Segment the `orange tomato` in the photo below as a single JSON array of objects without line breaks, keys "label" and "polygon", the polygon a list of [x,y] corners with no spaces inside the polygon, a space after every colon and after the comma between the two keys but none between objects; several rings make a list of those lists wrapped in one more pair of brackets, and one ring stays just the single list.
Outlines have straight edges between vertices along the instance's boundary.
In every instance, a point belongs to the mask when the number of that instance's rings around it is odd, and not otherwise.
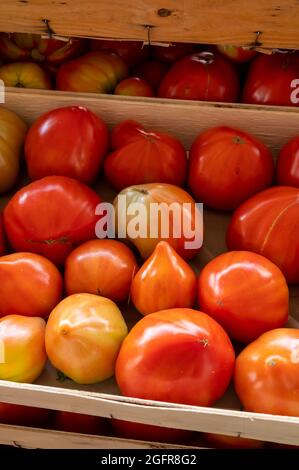
[{"label": "orange tomato", "polygon": [[242,342],[249,343],[266,331],[283,326],[288,319],[289,303],[289,290],[285,279],[279,268],[266,258],[255,253],[244,251],[232,251],[220,255],[207,264],[201,272],[198,281],[198,302],[202,310],[218,321],[232,338]]},{"label": "orange tomato", "polygon": [[144,79],[137,77],[129,77],[119,82],[114,91],[114,94],[118,95],[131,96],[137,96],[152,97],[154,96],[154,92],[151,86]]},{"label": "orange tomato", "polygon": [[25,382],[30,383],[35,381],[44,369],[47,359],[45,348],[45,322],[42,318],[34,317],[27,317],[19,315],[9,315],[0,319],[0,352],[2,356],[0,363],[0,380],[7,380],[17,382]]},{"label": "orange tomato", "polygon": [[210,317],[204,313],[189,309],[180,308],[161,311],[146,316],[134,326],[124,341],[118,356],[116,366],[116,379],[120,389],[124,395],[138,398],[202,406],[209,406],[223,395],[229,383],[233,373],[235,358],[234,350],[228,336],[220,325]]},{"label": "orange tomato", "polygon": [[282,328],[270,331],[262,335],[242,351],[237,358],[234,378],[237,395],[247,411],[273,414],[278,415],[299,416],[299,329]]},{"label": "orange tomato", "polygon": [[196,275],[192,269],[175,251],[167,242],[161,241],[157,245],[153,253],[146,261],[134,277],[131,288],[131,299],[134,305],[141,314],[146,315],[164,309],[182,307],[193,307],[196,295]]},{"label": "orange tomato", "polygon": [[13,112],[3,107],[0,107],[0,194],[10,189],[15,183],[17,179],[19,171],[19,161],[22,148],[27,130],[26,124]]},{"label": "orange tomato", "polygon": [[[167,241],[177,252],[181,256],[185,259],[190,259],[196,255],[201,248],[203,228],[201,214],[193,198],[185,191],[181,188],[170,184],[160,183],[148,183],[150,184],[136,185],[123,189],[114,200],[116,219],[116,225],[118,236],[125,237],[131,241],[136,247],[140,253],[143,259],[148,258],[153,252],[158,242],[162,240]],[[136,207],[136,213],[132,214],[132,208]],[[164,230],[166,226],[169,230]],[[137,231],[141,228],[140,232]]]},{"label": "orange tomato", "polygon": [[32,316],[47,317],[60,300],[62,294],[63,282],[61,274],[53,263],[47,259],[39,255],[30,253],[14,253],[12,254],[0,257],[0,317],[11,314],[19,315]]},{"label": "orange tomato", "polygon": [[257,440],[248,438],[244,438],[235,436],[229,436],[220,434],[206,433],[202,433],[202,435],[207,444],[212,447],[217,449],[258,449],[264,447],[264,442]]},{"label": "orange tomato", "polygon": [[65,286],[68,295],[79,293],[88,293],[101,295],[110,299],[116,302],[123,302],[127,300],[129,296],[132,279],[138,268],[135,257],[131,250],[124,244],[115,240],[104,239],[102,240],[91,240],[81,245],[72,252],[67,258],[65,268]]},{"label": "orange tomato", "polygon": [[115,363],[121,344],[127,333],[127,327],[120,311],[114,302],[106,298],[90,294],[74,294],[61,301],[51,313],[46,326],[46,349],[49,359],[54,367],[76,382],[82,384],[91,384],[105,380],[114,375]]},{"label": "orange tomato", "polygon": [[14,63],[6,64],[0,67],[0,79],[4,81],[5,86],[10,87],[26,88],[41,89],[53,89],[50,77],[44,69],[40,66],[34,63],[28,62],[16,62]]}]

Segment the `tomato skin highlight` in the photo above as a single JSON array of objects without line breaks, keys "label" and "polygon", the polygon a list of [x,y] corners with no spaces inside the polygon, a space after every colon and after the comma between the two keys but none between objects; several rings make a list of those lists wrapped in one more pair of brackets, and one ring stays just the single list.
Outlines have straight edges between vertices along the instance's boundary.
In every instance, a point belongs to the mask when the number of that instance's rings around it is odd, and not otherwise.
[{"label": "tomato skin highlight", "polygon": [[299,227],[299,189],[283,186],[278,186],[270,188],[255,195],[250,198],[238,207],[234,213],[227,231],[226,239],[229,250],[241,250],[252,251],[262,255],[270,260],[280,268],[288,283],[295,284],[299,282],[299,240],[297,235]]},{"label": "tomato skin highlight", "polygon": [[99,218],[95,214],[95,210],[101,199],[93,190],[76,180],[61,176],[48,176],[32,183],[17,191],[4,209],[4,223],[8,240],[16,251],[25,251],[40,254],[51,260],[54,264],[62,265],[73,248],[83,242],[95,238],[95,225]]},{"label": "tomato skin highlight", "polygon": [[288,186],[299,188],[299,137],[295,137],[282,147],[278,156],[276,172],[276,179],[278,184]]},{"label": "tomato skin highlight", "polygon": [[34,180],[49,176],[65,176],[74,178],[86,184],[93,184],[98,174],[105,156],[108,150],[109,140],[108,130],[103,121],[88,109],[78,106],[70,106],[49,111],[38,118],[31,127],[27,135],[25,145],[25,157],[30,178]]},{"label": "tomato skin highlight", "polygon": [[113,240],[105,239],[103,240],[91,240],[81,245],[71,252],[66,261],[64,278],[66,291],[68,295],[79,293],[89,293],[104,296],[116,302],[125,302],[129,298],[132,279],[137,271],[138,267],[134,254],[126,245],[119,241]]},{"label": "tomato skin highlight", "polygon": [[117,359],[115,375],[119,387],[123,395],[138,398],[200,406],[209,406],[223,395],[229,383],[233,373],[235,357],[234,351],[228,336],[220,325],[206,314],[190,309],[180,309],[166,310],[147,315],[134,326],[124,341]]},{"label": "tomato skin highlight", "polygon": [[266,258],[255,253],[243,251],[226,252],[216,257],[205,266],[199,275],[198,284],[198,302],[201,309],[221,324],[231,338],[244,343],[249,343],[266,331],[283,326],[287,322],[289,309],[289,291],[285,278],[277,266]]},{"label": "tomato skin highlight", "polygon": [[246,411],[279,415],[294,416],[299,416],[299,401],[298,397],[299,379],[299,333],[298,329],[280,328],[265,333],[244,349],[237,357],[234,378],[235,390]]},{"label": "tomato skin highlight", "polygon": [[63,282],[62,277],[56,266],[47,259],[37,254],[19,252],[0,257],[0,317],[13,314],[46,318],[61,299],[63,286]]},{"label": "tomato skin highlight", "polygon": [[274,164],[271,153],[261,141],[243,131],[223,126],[210,129],[204,132],[197,137],[191,146],[188,179],[188,185],[196,200],[205,204],[210,208],[223,211],[233,210],[252,195],[270,186],[273,180],[274,172]]}]

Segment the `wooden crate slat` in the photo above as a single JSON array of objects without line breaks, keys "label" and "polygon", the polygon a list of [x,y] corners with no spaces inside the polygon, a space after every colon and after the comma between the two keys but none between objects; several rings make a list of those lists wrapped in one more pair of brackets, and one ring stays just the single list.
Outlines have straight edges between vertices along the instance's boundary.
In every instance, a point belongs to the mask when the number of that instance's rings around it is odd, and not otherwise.
[{"label": "wooden crate slat", "polygon": [[261,32],[259,40],[264,47],[299,48],[299,31],[298,26],[299,6],[296,0],[233,0],[186,0],[182,2],[175,0],[112,0],[106,1],[88,0],[9,0],[1,0],[0,19],[0,31],[46,33],[45,19],[49,20],[50,27],[57,35],[85,36],[148,40],[147,25],[151,27],[151,41],[186,41],[190,42],[247,45],[255,41],[257,31]]}]

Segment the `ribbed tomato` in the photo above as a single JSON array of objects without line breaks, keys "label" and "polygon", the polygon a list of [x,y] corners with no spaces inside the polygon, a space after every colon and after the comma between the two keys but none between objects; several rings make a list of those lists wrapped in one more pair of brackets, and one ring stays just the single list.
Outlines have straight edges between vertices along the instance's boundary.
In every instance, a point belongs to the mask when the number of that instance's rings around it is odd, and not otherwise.
[{"label": "ribbed tomato", "polygon": [[231,379],[234,367],[235,355],[229,338],[221,326],[214,320],[204,313],[189,309],[180,308],[160,311],[146,316],[135,325],[123,342],[116,364],[116,379],[121,391],[124,395],[138,398],[202,406],[208,406],[223,395]]},{"label": "ribbed tomato", "polygon": [[188,180],[188,184],[193,194],[197,200],[216,210],[232,210],[249,197],[271,185],[274,173],[274,164],[270,151],[261,141],[243,131],[227,127],[217,127],[208,130],[199,135],[192,145],[190,153],[190,160]]},{"label": "ribbed tomato", "polygon": [[8,203],[4,211],[4,222],[7,236],[10,243],[16,251],[26,251],[41,254],[48,258],[56,264],[63,264],[67,256],[75,246],[95,237],[95,226],[98,218],[95,214],[95,210],[101,199],[93,190],[76,180],[62,176],[48,176],[32,183],[19,190]]},{"label": "ribbed tomato", "polygon": [[299,188],[299,137],[295,137],[286,144],[281,150],[278,156],[276,174],[276,178],[279,185],[283,185],[288,186],[295,187]]},{"label": "ribbed tomato", "polygon": [[136,77],[129,77],[119,82],[114,91],[114,94],[118,95],[129,96],[152,97],[154,96],[154,91],[150,85],[147,81],[142,78]]},{"label": "ribbed tomato", "polygon": [[299,52],[291,52],[289,53],[276,53],[269,55],[265,54],[261,54],[251,63],[245,84],[242,97],[242,102],[254,104],[294,106],[299,106],[298,93],[298,89],[299,67]]},{"label": "ribbed tomato", "polygon": [[282,328],[270,331],[262,335],[242,351],[237,358],[234,379],[236,392],[240,400],[247,411],[273,414],[278,415],[299,416],[299,400],[298,396],[299,382],[299,329]]},{"label": "ribbed tomato", "polygon": [[284,326],[288,318],[289,304],[289,293],[285,278],[279,268],[266,258],[255,253],[244,251],[235,251],[222,254],[208,263],[201,271],[198,282],[198,302],[201,309],[219,322],[230,336],[234,339],[242,342],[249,343],[266,331]]},{"label": "ribbed tomato", "polygon": [[132,279],[138,268],[135,257],[131,250],[124,243],[114,240],[104,239],[102,240],[92,240],[82,244],[78,247],[68,256],[65,266],[65,287],[68,295],[79,293],[88,293],[100,295],[108,298],[116,302],[124,302],[129,298]]},{"label": "ribbed tomato", "polygon": [[4,83],[5,87],[11,87],[39,89],[44,89],[49,90],[53,88],[51,78],[49,74],[39,65],[34,63],[18,62],[6,64],[0,67],[0,78]]},{"label": "ribbed tomato", "polygon": [[280,268],[286,278],[288,283],[299,283],[299,239],[298,235],[299,225],[299,189],[281,186],[268,189],[257,194],[246,201],[235,211],[227,232],[227,245],[230,250],[244,250],[256,252],[268,258]]},{"label": "ribbed tomato", "polygon": [[146,183],[166,183],[181,186],[185,181],[187,169],[187,158],[185,149],[178,139],[164,132],[148,131],[141,125],[133,121],[124,121],[115,128],[112,135],[112,144],[116,138],[118,148],[106,158],[104,165],[105,176],[108,181],[115,189],[120,190],[132,185],[136,185]]},{"label": "ribbed tomato", "polygon": [[159,89],[158,96],[164,98],[172,98],[190,100],[216,101],[225,102],[233,102],[237,101],[239,93],[239,78],[233,65],[221,55],[207,51],[203,51],[183,58],[174,64],[163,79]]},{"label": "ribbed tomato", "polygon": [[71,177],[87,184],[93,183],[98,175],[104,157],[108,150],[109,142],[108,129],[102,120],[89,110],[80,106],[71,106],[52,110],[42,115],[34,122],[27,135],[25,143],[25,154],[29,176],[34,180],[53,175],[59,175]]}]

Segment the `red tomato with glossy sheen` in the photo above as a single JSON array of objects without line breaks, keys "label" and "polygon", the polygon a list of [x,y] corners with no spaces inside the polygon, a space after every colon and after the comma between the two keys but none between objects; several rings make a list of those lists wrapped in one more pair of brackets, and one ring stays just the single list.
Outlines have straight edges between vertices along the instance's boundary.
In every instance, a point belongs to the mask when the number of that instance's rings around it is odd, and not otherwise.
[{"label": "red tomato with glossy sheen", "polygon": [[65,268],[65,287],[68,295],[79,293],[88,293],[100,295],[108,298],[116,302],[124,302],[129,298],[132,279],[138,268],[135,257],[131,250],[124,243],[114,240],[104,239],[102,240],[92,240],[85,243],[76,248],[67,258]]},{"label": "red tomato with glossy sheen", "polygon": [[299,416],[299,400],[298,396],[299,382],[299,329],[282,328],[270,331],[262,335],[256,340],[245,348],[237,357],[234,378],[235,388],[236,392],[246,411],[292,416]]},{"label": "red tomato with glossy sheen", "polygon": [[242,100],[243,103],[270,105],[299,106],[299,100],[298,82],[299,74],[299,52],[291,53],[277,53],[270,55],[262,54],[251,63],[243,91]]},{"label": "red tomato with glossy sheen", "polygon": [[236,46],[226,45],[218,45],[217,48],[220,53],[226,57],[234,62],[241,63],[249,62],[251,60],[258,55],[258,52],[253,49],[249,47]]},{"label": "red tomato with glossy sheen", "polygon": [[274,165],[271,153],[265,145],[256,138],[242,131],[226,127],[217,127],[208,130],[199,135],[191,147],[188,182],[189,187],[197,200],[216,210],[231,210],[235,208],[252,195],[271,185],[274,173]]},{"label": "red tomato with glossy sheen", "polygon": [[227,232],[227,245],[230,250],[243,250],[252,251],[262,255],[269,259],[279,267],[284,275],[288,283],[295,284],[299,282],[299,239],[298,235],[299,225],[299,189],[282,186],[270,188],[255,195],[243,203],[234,213]]},{"label": "red tomato with glossy sheen", "polygon": [[194,432],[180,429],[160,427],[162,426],[149,425],[138,423],[115,419],[112,419],[111,422],[112,427],[118,437],[129,439],[135,439],[145,441],[151,441],[165,443],[185,443],[192,438]]},{"label": "red tomato with glossy sheen", "polygon": [[122,393],[126,396],[161,401],[187,404],[201,406],[209,406],[222,396],[227,388],[233,372],[235,359],[234,351],[228,336],[220,325],[210,317],[204,313],[189,309],[182,308],[165,310],[148,315],[135,325],[123,342],[116,364],[116,379]]},{"label": "red tomato with glossy sheen", "polygon": [[[179,140],[172,136],[163,132],[148,131],[136,123],[130,124],[131,121],[125,121],[114,128],[114,134],[125,144],[118,148],[106,158],[104,165],[105,176],[109,183],[117,190],[121,190],[129,186],[134,185],[150,183],[165,183],[182,186],[186,178],[187,166],[187,157],[185,149]],[[124,132],[122,128],[129,129],[129,136],[123,139]]]},{"label": "red tomato with glossy sheen", "polygon": [[132,120],[126,120],[121,122],[112,129],[111,136],[111,148],[114,150],[118,149],[134,141],[139,138],[142,133],[146,130],[141,124],[136,121]]},{"label": "red tomato with glossy sheen", "polygon": [[0,256],[4,255],[6,251],[6,245],[4,229],[3,220],[3,216],[1,212],[0,215]]},{"label": "red tomato with glossy sheen", "polygon": [[45,409],[33,407],[14,404],[0,402],[0,423],[3,424],[15,425],[24,426],[39,427],[44,425],[48,423],[52,415],[53,411]]},{"label": "red tomato with glossy sheen", "polygon": [[286,144],[281,150],[278,156],[276,172],[276,176],[277,182],[280,185],[295,187],[299,188],[299,137],[295,137]]},{"label": "red tomato with glossy sheen", "polygon": [[141,78],[145,80],[153,89],[156,93],[161,82],[168,70],[168,66],[164,63],[160,61],[156,60],[148,60],[143,62],[135,67],[133,71],[133,75]]},{"label": "red tomato with glossy sheen", "polygon": [[4,221],[7,237],[15,251],[27,251],[40,254],[59,265],[63,264],[68,254],[78,245],[95,237],[95,226],[98,218],[95,214],[95,210],[101,199],[93,190],[76,180],[62,176],[49,176],[23,187],[17,192],[8,203],[4,211]]},{"label": "red tomato with glossy sheen", "polygon": [[91,50],[98,51],[105,50],[113,52],[119,55],[129,67],[131,67],[147,59],[149,55],[150,50],[148,46],[144,45],[142,41],[133,41],[111,40],[91,40]]},{"label": "red tomato with glossy sheen", "polygon": [[55,414],[54,419],[51,426],[55,429],[60,431],[87,434],[99,434],[97,435],[107,434],[107,420],[101,417],[82,414],[71,412],[61,411],[57,411]]},{"label": "red tomato with glossy sheen", "polygon": [[201,271],[198,282],[198,302],[201,309],[221,324],[231,338],[245,343],[249,343],[268,330],[284,326],[288,318],[289,304],[289,293],[285,278],[279,268],[266,258],[255,253],[244,251],[235,251],[221,254],[208,263]]},{"label": "red tomato with glossy sheen", "polygon": [[183,58],[174,64],[163,79],[159,89],[158,96],[162,98],[170,98],[190,100],[216,101],[223,102],[236,102],[239,94],[239,79],[236,71],[233,65],[221,55],[206,51],[203,51]]},{"label": "red tomato with glossy sheen", "polygon": [[196,52],[196,46],[191,43],[173,43],[166,46],[152,46],[151,49],[153,58],[168,64],[172,64],[177,61],[183,57]]},{"label": "red tomato with glossy sheen", "polygon": [[103,159],[108,150],[109,142],[108,129],[102,120],[86,108],[78,106],[72,106],[55,109],[44,114],[37,119],[29,130],[25,142],[25,154],[29,175],[34,180],[53,175],[60,175],[75,178],[86,184],[90,184],[94,182],[100,170]]},{"label": "red tomato with glossy sheen", "polygon": [[264,447],[264,442],[257,440],[248,438],[244,438],[235,436],[231,436],[219,434],[206,433],[202,433],[202,435],[207,444],[213,448],[220,449],[258,449]]},{"label": "red tomato with glossy sheen", "polygon": [[19,315],[43,317],[47,317],[61,299],[63,284],[62,276],[54,264],[44,257],[31,253],[15,253],[0,257],[0,317],[12,314]]},{"label": "red tomato with glossy sheen", "polygon": [[114,94],[118,95],[129,96],[154,97],[154,92],[152,88],[144,79],[137,77],[130,77],[119,82],[115,89]]}]

